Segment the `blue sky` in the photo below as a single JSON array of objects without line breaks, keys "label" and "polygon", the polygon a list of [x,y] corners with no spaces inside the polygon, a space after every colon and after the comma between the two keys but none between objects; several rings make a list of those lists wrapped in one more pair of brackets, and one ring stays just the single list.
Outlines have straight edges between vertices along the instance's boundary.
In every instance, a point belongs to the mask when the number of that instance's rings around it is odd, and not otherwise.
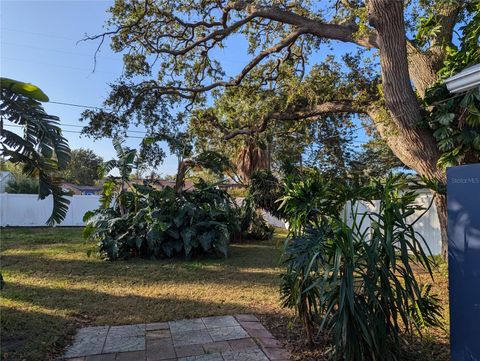
[{"label": "blue sky", "polygon": [[[2,0],[1,4],[0,51],[0,70],[1,76],[32,83],[42,88],[52,101],[101,107],[109,91],[108,84],[115,81],[122,73],[122,56],[112,52],[107,44],[103,46],[98,56],[96,69],[93,73],[93,55],[98,44],[94,42],[77,42],[87,33],[91,35],[100,33],[108,16],[106,11],[113,1],[92,0],[76,1],[44,1]],[[110,139],[94,140],[76,133],[81,130],[82,123],[78,121],[83,108],[50,103],[46,103],[45,107],[48,113],[60,116],[62,127],[72,149],[83,147],[92,149],[106,160],[115,156]],[[231,41],[232,46],[218,54],[228,74],[234,74],[247,62],[246,43],[237,38]],[[168,156],[164,163],[156,171],[164,175],[176,173],[176,157]],[[141,139],[128,138],[127,145],[135,148]],[[350,46],[342,45],[340,49],[342,52],[350,50]],[[140,132],[144,129],[131,127],[130,131]],[[358,139],[364,140],[364,135],[361,131]],[[129,133],[133,136],[141,136],[141,133]]]}]

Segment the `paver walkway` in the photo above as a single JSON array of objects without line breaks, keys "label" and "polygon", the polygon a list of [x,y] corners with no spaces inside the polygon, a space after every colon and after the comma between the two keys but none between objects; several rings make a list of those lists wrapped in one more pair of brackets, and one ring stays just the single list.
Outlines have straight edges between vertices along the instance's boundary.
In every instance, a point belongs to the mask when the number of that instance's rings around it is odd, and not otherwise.
[{"label": "paver walkway", "polygon": [[118,326],[111,326],[89,327],[80,329],[76,335],[73,345],[67,349],[64,360],[73,361],[111,361],[115,360],[132,361],[136,360],[151,361],[258,361],[289,361],[288,353],[266,328],[252,315],[212,317],[159,323]]}]

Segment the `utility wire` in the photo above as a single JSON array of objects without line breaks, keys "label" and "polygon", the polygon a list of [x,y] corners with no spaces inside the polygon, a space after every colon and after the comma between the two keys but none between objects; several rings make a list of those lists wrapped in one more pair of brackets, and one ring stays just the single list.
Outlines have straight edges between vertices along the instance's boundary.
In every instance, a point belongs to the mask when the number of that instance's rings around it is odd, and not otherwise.
[{"label": "utility wire", "polygon": [[[137,133],[146,135],[146,132],[136,131],[128,131],[126,135],[127,138],[136,139],[144,139],[144,137],[138,136],[133,136],[127,134],[129,133]],[[81,134],[86,135],[81,132],[82,131],[78,131],[68,130],[62,129],[62,132],[68,133]],[[23,126],[12,124],[4,124],[4,127],[8,127],[23,128]],[[367,141],[359,141],[353,140],[350,142],[360,144],[365,144],[369,142]],[[65,126],[69,126],[82,127],[82,126],[63,124],[60,125]],[[327,138],[323,140],[327,140],[328,138]],[[334,138],[335,137],[331,137],[329,138]]]},{"label": "utility wire", "polygon": [[[79,56],[83,56],[92,58],[94,56],[91,54],[83,53],[57,49],[47,48],[26,44],[14,43],[6,41],[1,40],[1,43],[7,45],[12,46],[29,48],[34,49],[51,52],[61,53],[74,55]],[[117,60],[120,59],[115,57],[110,56],[102,56],[102,59],[106,59]]]},{"label": "utility wire", "polygon": [[[16,61],[20,61],[28,63],[41,64],[45,66],[49,66],[58,68],[62,68],[80,71],[88,71],[89,73],[93,73],[92,69],[83,68],[68,66],[69,65],[56,64],[34,60],[26,59],[1,56],[0,58],[2,59]],[[118,75],[118,73],[108,71],[100,70],[95,70],[95,73],[101,73],[114,75]]]},{"label": "utility wire", "polygon": [[[112,111],[111,109],[103,108],[102,107],[86,105],[66,102],[54,101],[49,101],[49,103],[66,106],[77,107],[81,108],[92,109],[103,110],[108,112]],[[358,127],[351,129],[351,131],[355,131],[368,128],[375,126],[375,124],[371,125],[365,125],[367,126],[362,125]],[[66,123],[60,123],[60,125],[64,126],[82,128],[84,126],[72,124]],[[147,133],[146,131],[142,131],[130,130],[129,133],[143,134],[146,135]],[[339,136],[332,136],[327,138],[323,139],[323,141],[337,138]],[[81,132],[71,131],[65,130],[65,132],[84,134]],[[144,139],[140,137],[130,136],[126,136],[130,138]],[[352,141],[356,143],[365,144],[369,142],[366,142],[363,143],[358,141]],[[376,124],[380,124],[386,121],[381,121],[376,123]],[[20,127],[22,126],[17,126]]]},{"label": "utility wire", "polygon": [[[111,109],[95,106],[85,105],[73,103],[65,102],[53,101],[49,101],[49,104],[50,103],[67,106],[77,107],[89,109],[94,109],[108,111],[112,111]],[[361,126],[351,129],[351,131],[355,131],[374,126],[374,124],[371,125]],[[61,125],[76,127],[82,127],[83,129],[83,126],[64,123],[61,123]],[[132,130],[131,133],[147,134],[146,133],[146,132]],[[338,136],[331,136],[333,137],[326,138],[323,140],[327,140],[336,138]],[[385,122],[386,121],[381,121],[376,123],[376,124],[380,124]]]},{"label": "utility wire", "polygon": [[0,29],[3,31],[9,31],[14,32],[27,34],[40,36],[53,38],[69,40],[78,41],[78,39],[76,39],[68,37],[56,35],[42,33],[25,31],[26,30],[21,30],[13,29],[5,27],[1,27]]},{"label": "utility wire", "polygon": [[[59,124],[62,126],[73,127],[79,128],[83,128],[86,126],[82,125],[78,125],[65,123],[60,122]],[[135,133],[142,134],[146,135],[147,133],[146,131],[128,130],[131,133]]]},{"label": "utility wire", "polygon": [[[67,130],[62,129],[62,132],[68,133],[83,134],[83,133],[79,131]],[[5,124],[2,126],[7,127],[13,127],[18,128],[22,128],[24,127],[20,125],[10,124]],[[136,136],[131,136],[127,134],[126,136],[127,138],[138,139],[144,139],[144,137]]]},{"label": "utility wire", "polygon": [[103,108],[102,107],[85,105],[72,103],[63,102],[53,101],[49,101],[48,103],[56,104],[61,105],[76,107],[84,108],[89,109],[95,109],[107,111],[112,111],[111,109]]}]

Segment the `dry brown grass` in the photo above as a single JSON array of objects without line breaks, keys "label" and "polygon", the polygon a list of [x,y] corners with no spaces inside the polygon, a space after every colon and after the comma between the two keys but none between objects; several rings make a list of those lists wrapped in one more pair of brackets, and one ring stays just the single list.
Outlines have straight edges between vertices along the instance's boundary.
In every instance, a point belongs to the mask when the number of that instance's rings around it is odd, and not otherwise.
[{"label": "dry brown grass", "polygon": [[93,256],[88,257],[87,252],[92,246],[83,241],[80,229],[15,229],[2,231],[2,268],[7,285],[2,294],[2,352],[5,359],[45,360],[57,355],[68,341],[68,336],[81,324],[95,325],[152,322],[186,318],[247,312],[256,313],[285,312],[280,309],[278,295],[279,255],[278,238],[269,242],[248,243],[232,245],[230,258],[226,259],[203,259],[191,261],[169,260],[160,261],[138,260],[106,262]]}]

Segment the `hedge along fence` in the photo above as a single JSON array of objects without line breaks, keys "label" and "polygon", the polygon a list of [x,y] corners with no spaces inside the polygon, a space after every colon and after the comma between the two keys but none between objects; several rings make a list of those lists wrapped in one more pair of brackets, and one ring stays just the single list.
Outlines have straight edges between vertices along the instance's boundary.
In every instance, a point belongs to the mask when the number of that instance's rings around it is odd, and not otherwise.
[{"label": "hedge along fence", "polygon": [[[37,195],[27,194],[16,194],[0,193],[0,226],[38,227],[45,226],[46,221],[51,213],[52,207],[52,200],[50,196],[43,200],[38,200]],[[414,227],[425,239],[433,255],[441,254],[441,243],[440,228],[434,203],[421,219],[416,223]],[[70,198],[70,206],[66,217],[60,226],[84,226],[83,217],[87,211],[91,211],[99,207],[100,195],[75,195]],[[430,205],[432,198],[431,194],[427,191],[421,191],[416,201],[426,208]],[[380,202],[375,200],[373,205],[365,202],[359,204],[358,212],[374,211]],[[276,218],[265,212],[264,216],[267,222],[276,227],[281,227],[285,224]],[[413,220],[423,212],[419,211],[411,216]],[[349,211],[347,211],[347,217],[352,217]],[[369,226],[365,223],[364,227]]]}]

